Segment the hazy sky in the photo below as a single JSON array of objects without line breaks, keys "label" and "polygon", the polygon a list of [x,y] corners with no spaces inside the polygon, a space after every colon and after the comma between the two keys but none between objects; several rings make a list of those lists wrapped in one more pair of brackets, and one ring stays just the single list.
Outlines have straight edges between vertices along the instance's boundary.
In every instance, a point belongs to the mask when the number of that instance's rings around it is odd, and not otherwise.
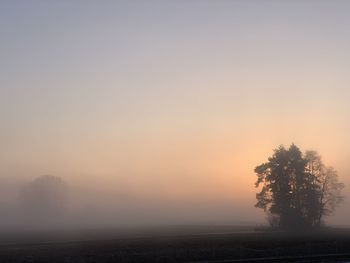
[{"label": "hazy sky", "polygon": [[[44,174],[60,175],[72,184],[83,184],[107,199],[119,198],[128,205],[128,200],[141,199],[161,208],[177,203],[181,219],[238,220],[262,221],[264,217],[262,212],[255,208],[254,167],[263,162],[279,144],[297,143],[302,150],[313,149],[319,151],[326,163],[332,165],[339,171],[341,180],[350,187],[350,99],[350,1],[191,1],[1,1],[0,6],[0,176],[4,178],[30,178]],[[346,201],[332,221],[346,224],[350,219],[350,201]]]}]

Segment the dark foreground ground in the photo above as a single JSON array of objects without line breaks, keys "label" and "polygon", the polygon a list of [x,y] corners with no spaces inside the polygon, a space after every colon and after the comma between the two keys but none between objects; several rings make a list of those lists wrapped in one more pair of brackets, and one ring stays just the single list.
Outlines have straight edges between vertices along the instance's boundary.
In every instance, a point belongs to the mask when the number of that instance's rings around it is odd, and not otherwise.
[{"label": "dark foreground ground", "polygon": [[300,233],[294,232],[283,232],[255,231],[251,228],[219,227],[195,228],[177,228],[173,228],[158,230],[152,229],[136,231],[125,231],[105,230],[96,232],[92,231],[64,234],[41,233],[40,235],[26,232],[16,235],[2,234],[0,241],[0,263],[15,262],[68,262],[97,262],[101,263],[108,262],[350,262],[350,229],[330,229],[318,231]]}]

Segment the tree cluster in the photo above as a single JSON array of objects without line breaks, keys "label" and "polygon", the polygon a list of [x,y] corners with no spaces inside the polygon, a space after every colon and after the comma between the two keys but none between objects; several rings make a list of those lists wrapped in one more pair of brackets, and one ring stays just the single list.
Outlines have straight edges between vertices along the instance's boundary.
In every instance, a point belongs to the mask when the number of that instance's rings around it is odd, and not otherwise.
[{"label": "tree cluster", "polygon": [[60,177],[45,175],[37,178],[32,181],[24,186],[21,191],[19,195],[19,204],[25,219],[28,221],[32,220],[38,223],[42,223],[42,221],[46,221],[59,220],[64,213],[66,209],[67,200],[68,196],[68,186]]},{"label": "tree cluster", "polygon": [[270,224],[282,228],[304,228],[317,227],[321,225],[323,221],[323,217],[330,215],[334,212],[336,207],[343,199],[341,191],[344,186],[338,179],[338,175],[335,169],[324,165],[320,156],[316,151],[307,151],[304,155],[297,146],[293,144],[287,150],[283,145],[275,150],[273,155],[268,158],[268,162],[262,164],[256,167],[255,171],[257,178],[255,186],[261,190],[256,195],[257,200],[256,207],[264,209],[268,214]]}]

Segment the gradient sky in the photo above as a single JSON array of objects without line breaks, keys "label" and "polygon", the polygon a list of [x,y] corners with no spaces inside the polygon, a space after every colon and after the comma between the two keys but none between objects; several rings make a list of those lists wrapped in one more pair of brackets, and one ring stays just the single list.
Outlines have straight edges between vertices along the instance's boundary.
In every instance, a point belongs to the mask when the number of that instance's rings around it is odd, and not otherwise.
[{"label": "gradient sky", "polygon": [[[161,205],[178,204],[184,220],[188,217],[195,220],[205,216],[210,220],[262,221],[264,217],[262,212],[255,208],[254,167],[265,161],[277,145],[295,143],[303,150],[315,149],[322,155],[325,163],[332,165],[338,170],[342,181],[350,187],[350,74],[350,1],[207,1],[1,1],[0,6],[0,146],[0,176],[4,178],[31,178],[45,173],[63,177],[72,184],[84,184],[111,197],[120,196],[127,203],[128,198],[138,198],[152,202],[162,201]],[[331,222],[345,225],[350,219],[350,202],[346,201]],[[190,216],[186,211],[196,211],[200,206],[205,208]]]}]

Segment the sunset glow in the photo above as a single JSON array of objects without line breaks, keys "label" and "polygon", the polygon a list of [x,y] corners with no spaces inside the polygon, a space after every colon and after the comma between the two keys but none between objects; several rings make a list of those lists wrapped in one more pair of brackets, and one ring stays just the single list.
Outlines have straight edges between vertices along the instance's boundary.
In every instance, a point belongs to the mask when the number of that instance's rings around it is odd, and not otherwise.
[{"label": "sunset glow", "polygon": [[[302,150],[314,149],[322,154],[324,162],[335,167],[343,183],[350,185],[349,169],[350,147],[350,88],[350,60],[349,1],[336,6],[333,1],[321,1],[317,6],[311,1],[269,1],[264,5],[257,1],[191,1],[168,1],[154,4],[127,2],[119,3],[107,2],[104,6],[92,1],[85,5],[57,1],[50,4],[44,1],[36,3],[35,7],[24,2],[4,3],[0,13],[1,55],[0,119],[1,123],[0,176],[5,180],[0,193],[5,201],[15,199],[9,187],[13,182],[27,181],[39,175],[49,174],[62,177],[72,186],[80,189],[80,198],[95,205],[115,206],[117,211],[139,210],[147,205],[150,209],[144,216],[147,222],[165,222],[171,206],[174,222],[250,222],[257,224],[265,220],[265,214],[255,208],[254,167],[265,161],[275,148],[282,144],[288,146],[293,142],[301,146]],[[330,220],[333,224],[348,224],[350,206],[347,200]]]}]

